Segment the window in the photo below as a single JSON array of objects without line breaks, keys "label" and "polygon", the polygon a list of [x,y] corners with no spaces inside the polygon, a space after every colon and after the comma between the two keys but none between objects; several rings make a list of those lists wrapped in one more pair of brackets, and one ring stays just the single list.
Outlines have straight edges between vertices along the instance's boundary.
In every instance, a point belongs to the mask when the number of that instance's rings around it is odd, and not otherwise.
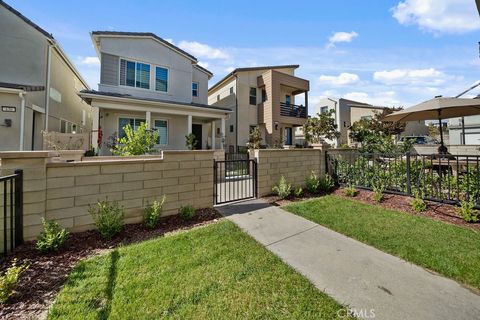
[{"label": "window", "polygon": [[265,102],[267,99],[267,94],[265,89],[262,89],[262,102]]},{"label": "window", "polygon": [[249,93],[249,101],[250,105],[256,105],[257,97],[257,89],[255,87],[251,87]]},{"label": "window", "polygon": [[291,103],[291,97],[290,95],[286,95],[285,98],[285,103],[286,105],[290,105]]},{"label": "window", "polygon": [[65,120],[60,120],[60,132],[62,133],[66,133],[67,131],[66,126],[67,128],[67,124]]},{"label": "window", "polygon": [[320,108],[320,113],[323,114],[327,113],[329,109],[328,106],[324,106]]},{"label": "window", "polygon": [[220,128],[217,128],[217,135],[220,135]]},{"label": "window", "polygon": [[234,125],[230,125],[230,132],[234,132]]},{"label": "window", "polygon": [[168,90],[168,69],[160,67],[156,67],[155,80],[155,90],[158,91],[167,92]]},{"label": "window", "polygon": [[166,120],[154,120],[154,127],[157,131],[159,135],[157,140],[157,144],[163,145],[167,145],[168,143],[168,124]]},{"label": "window", "polygon": [[372,120],[372,116],[370,115],[368,116],[361,116],[361,120],[371,121]]},{"label": "window", "polygon": [[232,94],[234,93],[234,88],[232,87],[230,87],[230,92],[229,90],[230,94]]},{"label": "window", "polygon": [[255,125],[250,125],[249,129],[249,133],[251,133],[258,127]]},{"label": "window", "polygon": [[217,101],[221,100],[220,99],[220,95],[217,95]]},{"label": "window", "polygon": [[133,130],[137,130],[141,123],[146,123],[146,121],[145,119],[133,118],[119,118],[118,138],[122,138],[126,136],[124,129],[123,129],[126,125],[130,124]]},{"label": "window", "polygon": [[150,65],[138,62],[130,61],[122,59],[120,61],[120,85],[148,89],[150,88]]},{"label": "window", "polygon": [[192,96],[194,97],[198,97],[198,83],[194,82],[192,82]]}]

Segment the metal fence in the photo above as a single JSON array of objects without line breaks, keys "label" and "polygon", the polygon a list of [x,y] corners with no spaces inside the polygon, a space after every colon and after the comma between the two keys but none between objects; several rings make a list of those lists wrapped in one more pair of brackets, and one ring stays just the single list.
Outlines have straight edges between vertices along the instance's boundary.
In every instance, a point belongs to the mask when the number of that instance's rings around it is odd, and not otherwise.
[{"label": "metal fence", "polygon": [[480,156],[464,155],[450,155],[434,154],[428,155],[396,154],[361,153],[356,150],[342,153],[326,152],[327,171],[338,185],[351,185],[361,188],[370,189],[379,188],[385,192],[402,194],[412,196],[417,195],[428,200],[456,204],[463,200],[474,200],[480,209]]},{"label": "metal fence", "polygon": [[214,159],[214,202],[216,205],[244,199],[254,198],[257,197],[258,184],[257,173],[257,164],[255,160],[238,160],[216,161]]},{"label": "metal fence", "polygon": [[11,175],[0,177],[0,189],[3,200],[3,239],[2,237],[3,245],[3,254],[5,255],[9,252],[13,251],[15,247],[23,242],[23,170],[17,170]]}]

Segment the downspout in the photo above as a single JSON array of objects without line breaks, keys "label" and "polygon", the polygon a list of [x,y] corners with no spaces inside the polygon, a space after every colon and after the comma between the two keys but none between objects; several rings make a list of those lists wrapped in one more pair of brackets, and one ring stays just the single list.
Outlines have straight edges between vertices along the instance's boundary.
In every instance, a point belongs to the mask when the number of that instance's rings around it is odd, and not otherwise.
[{"label": "downspout", "polygon": [[235,122],[235,148],[236,148],[235,152],[238,152],[238,75],[235,75],[235,115],[236,113]]},{"label": "downspout", "polygon": [[49,118],[50,92],[51,70],[51,53],[52,47],[56,44],[52,43],[48,43],[47,56],[46,77],[46,85],[45,106],[45,132],[48,132],[49,122]]},{"label": "downspout", "polygon": [[20,147],[20,151],[23,151],[24,149],[24,134],[25,110],[25,98],[26,92],[24,91],[18,93],[21,100],[20,119],[20,142],[19,140]]}]

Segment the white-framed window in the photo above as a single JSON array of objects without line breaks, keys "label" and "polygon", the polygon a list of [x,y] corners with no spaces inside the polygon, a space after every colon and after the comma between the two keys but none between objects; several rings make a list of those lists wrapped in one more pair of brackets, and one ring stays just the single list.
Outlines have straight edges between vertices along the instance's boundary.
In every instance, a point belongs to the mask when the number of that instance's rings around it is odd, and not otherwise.
[{"label": "white-framed window", "polygon": [[250,87],[249,94],[249,104],[252,105],[256,105],[257,97],[257,89],[254,87]]},{"label": "white-framed window", "polygon": [[164,92],[168,92],[168,69],[166,68],[156,66],[155,69],[155,90],[158,91]]},{"label": "white-framed window", "polygon": [[320,113],[323,114],[327,113],[329,111],[329,107],[327,106],[322,106],[320,109]]},{"label": "white-framed window", "polygon": [[199,84],[196,82],[192,82],[192,96],[194,97],[198,97],[198,92]]},{"label": "white-framed window", "polygon": [[150,65],[144,63],[122,59],[120,61],[120,85],[139,88],[146,89],[150,89]]},{"label": "white-framed window", "polygon": [[361,120],[370,121],[372,120],[372,116],[370,115],[366,115],[368,116],[361,116]]},{"label": "white-framed window", "polygon": [[77,132],[77,124],[76,124],[64,119],[60,119],[60,132],[63,133],[68,133]]},{"label": "white-framed window", "polygon": [[167,120],[159,119],[155,119],[154,122],[154,128],[158,133],[157,144],[162,145],[167,145],[168,143],[168,122]]},{"label": "white-framed window", "polygon": [[126,136],[124,129],[126,125],[130,124],[133,130],[137,130],[139,127],[141,123],[146,123],[146,119],[141,118],[140,118],[120,117],[118,121],[118,138],[122,138]]},{"label": "white-framed window", "polygon": [[229,92],[231,94],[235,93],[234,92],[234,88],[232,87],[234,86],[230,87]]}]

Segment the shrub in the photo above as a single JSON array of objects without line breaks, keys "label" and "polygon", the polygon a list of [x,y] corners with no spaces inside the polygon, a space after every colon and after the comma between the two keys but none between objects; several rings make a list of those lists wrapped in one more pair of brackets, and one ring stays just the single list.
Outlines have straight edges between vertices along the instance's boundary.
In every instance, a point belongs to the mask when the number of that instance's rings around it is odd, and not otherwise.
[{"label": "shrub", "polygon": [[315,193],[318,191],[320,183],[320,180],[316,173],[312,170],[309,176],[306,177],[305,181],[307,190],[311,193]]},{"label": "shrub", "polygon": [[422,199],[420,194],[418,192],[414,192],[414,197],[410,202],[412,209],[418,212],[422,212],[427,210],[427,205],[423,199]]},{"label": "shrub", "polygon": [[65,229],[60,227],[58,223],[54,221],[49,221],[42,218],[42,222],[44,230],[37,238],[36,244],[36,248],[42,252],[56,251],[63,245],[67,238],[69,234]]},{"label": "shrub", "polygon": [[461,205],[458,209],[458,213],[461,218],[467,222],[476,222],[480,220],[479,213],[478,215],[478,210],[475,209],[475,201],[473,200],[465,201],[467,200],[461,200]]},{"label": "shrub", "polygon": [[102,237],[106,239],[111,239],[115,235],[120,232],[123,226],[124,208],[115,201],[111,203],[107,202],[107,200],[102,201],[98,201],[95,206],[89,206],[88,210],[93,219],[96,226]]},{"label": "shrub", "polygon": [[124,133],[125,131],[125,136],[117,140],[117,142],[113,145],[111,150],[113,154],[122,156],[143,155],[153,151],[155,145],[158,138],[158,132],[155,130],[149,130],[145,123],[143,121],[135,131],[129,123],[123,127]]},{"label": "shrub", "polygon": [[189,150],[195,150],[197,145],[198,141],[193,133],[191,133],[185,136],[186,141],[186,145]]},{"label": "shrub", "polygon": [[323,192],[328,192],[332,190],[334,186],[334,184],[333,180],[330,175],[325,175],[319,179],[319,190]]},{"label": "shrub", "polygon": [[272,188],[272,191],[281,198],[284,199],[288,198],[291,195],[292,191],[292,185],[289,183],[288,182],[284,176],[282,175],[279,181],[279,183]]},{"label": "shrub", "polygon": [[302,196],[303,195],[303,191],[302,187],[297,187],[294,192],[295,197],[297,197],[297,198]]},{"label": "shrub", "polygon": [[155,201],[151,204],[147,204],[143,211],[143,215],[144,223],[147,227],[148,228],[152,229],[156,227],[159,220],[161,216],[162,209],[166,198],[164,194],[161,201]]},{"label": "shrub", "polygon": [[194,217],[195,213],[195,209],[193,206],[189,205],[185,206],[181,206],[178,212],[178,213],[181,218],[185,220],[190,220]]},{"label": "shrub", "polygon": [[357,193],[357,191],[355,187],[353,186],[348,186],[344,188],[344,191],[343,189],[345,195],[349,197],[355,197]]},{"label": "shrub", "polygon": [[17,289],[19,279],[21,274],[29,268],[26,264],[18,265],[17,267],[17,260],[13,258],[12,264],[5,272],[4,274],[0,276],[0,303],[5,303],[15,292],[16,287]]},{"label": "shrub", "polygon": [[382,187],[373,187],[374,197],[373,195],[374,201],[375,201],[379,203],[383,200],[384,195],[383,194],[384,191]]}]

